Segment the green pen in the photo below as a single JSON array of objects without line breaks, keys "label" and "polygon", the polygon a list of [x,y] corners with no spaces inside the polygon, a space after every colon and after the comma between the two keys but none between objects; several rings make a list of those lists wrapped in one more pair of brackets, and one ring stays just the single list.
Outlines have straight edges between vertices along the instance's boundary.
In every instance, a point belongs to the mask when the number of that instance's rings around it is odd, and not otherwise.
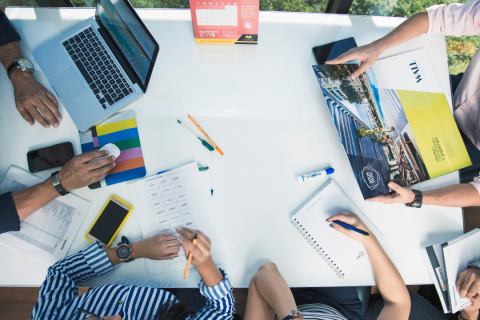
[{"label": "green pen", "polygon": [[203,146],[204,145],[208,150],[212,151],[216,150],[206,141],[197,136],[193,130],[188,127],[179,120],[176,121],[180,124],[189,132],[194,136],[200,140]]},{"label": "green pen", "polygon": [[198,170],[201,171],[205,171],[209,169],[209,167],[199,167]]}]

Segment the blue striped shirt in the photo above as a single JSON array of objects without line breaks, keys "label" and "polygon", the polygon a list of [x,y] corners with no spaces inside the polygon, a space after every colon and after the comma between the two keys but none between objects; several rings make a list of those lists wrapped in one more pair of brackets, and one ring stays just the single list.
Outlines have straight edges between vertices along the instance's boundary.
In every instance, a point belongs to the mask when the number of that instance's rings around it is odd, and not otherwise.
[{"label": "blue striped shirt", "polygon": [[[92,312],[101,317],[109,315],[123,314],[123,320],[152,320],[161,306],[167,302],[179,302],[171,292],[155,288],[117,285],[101,285],[93,288],[84,294],[78,297],[78,285],[94,277],[106,275],[114,269],[105,252],[101,247],[99,242],[95,242],[83,250],[58,262],[49,268],[46,279],[40,288],[39,299],[32,313],[31,320],[44,319],[67,319],[79,308]],[[206,320],[210,319],[221,320],[232,319],[235,309],[231,285],[225,273],[225,279],[213,287],[206,287],[202,280],[199,284],[200,292],[207,300],[206,304],[192,320]],[[73,319],[78,320],[86,316],[79,312]]]}]

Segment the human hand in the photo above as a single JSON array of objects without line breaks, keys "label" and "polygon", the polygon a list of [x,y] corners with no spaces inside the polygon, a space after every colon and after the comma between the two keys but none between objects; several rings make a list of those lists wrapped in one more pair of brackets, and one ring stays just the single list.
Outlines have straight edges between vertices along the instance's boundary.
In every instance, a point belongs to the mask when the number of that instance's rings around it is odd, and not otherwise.
[{"label": "human hand", "polygon": [[356,60],[360,60],[361,64],[355,72],[351,75],[351,79],[354,79],[360,75],[374,64],[378,58],[379,55],[384,51],[379,45],[374,42],[370,44],[356,48],[351,49],[345,53],[341,55],[335,59],[331,60],[325,62],[325,64],[342,64],[351,61]]},{"label": "human hand", "polygon": [[473,299],[477,295],[480,288],[480,269],[472,268],[468,268],[459,274],[456,284],[457,290],[462,298]]},{"label": "human hand", "polygon": [[58,127],[59,123],[58,123],[62,118],[58,110],[58,104],[56,98],[47,89],[37,82],[31,73],[15,70],[10,77],[14,90],[16,106],[23,118],[32,125],[33,125],[36,119],[40,124],[46,128],[50,127],[49,121],[54,127]]},{"label": "human hand", "polygon": [[[181,244],[185,251],[186,256],[188,257],[189,253],[192,252],[192,261],[193,265],[197,268],[203,265],[208,262],[213,261],[210,254],[211,248],[211,240],[200,231],[191,229],[185,227],[176,231],[184,238]],[[195,235],[197,232],[197,242],[195,246],[193,246],[192,241]]]},{"label": "human hand", "polygon": [[63,188],[68,192],[75,189],[84,187],[91,184],[99,181],[105,177],[109,171],[115,167],[115,157],[113,156],[90,162],[91,160],[108,155],[108,151],[89,151],[76,156],[69,161],[58,173],[58,177]]},{"label": "human hand", "polygon": [[389,182],[388,186],[395,191],[395,193],[382,195],[372,198],[366,200],[364,201],[371,202],[380,202],[386,204],[409,203],[413,202],[415,198],[414,192],[409,188],[402,187],[394,182]]},{"label": "human hand", "polygon": [[180,242],[177,237],[170,233],[162,233],[134,243],[132,245],[132,254],[134,259],[139,258],[147,258],[153,260],[164,260],[171,259],[176,256],[180,248]]},{"label": "human hand", "polygon": [[[358,216],[358,215],[341,210],[337,214],[330,217],[326,221],[331,223],[330,226],[336,230],[346,235],[352,239],[363,243],[373,238],[374,236],[368,229],[366,225],[363,222]],[[335,223],[333,223],[334,220],[338,220],[348,224],[361,230],[368,232],[371,236],[366,236]]]},{"label": "human hand", "polygon": [[460,315],[462,320],[477,320],[479,315],[480,303],[480,294],[477,293],[474,297],[469,300],[473,303],[472,304],[463,310],[462,310]]}]

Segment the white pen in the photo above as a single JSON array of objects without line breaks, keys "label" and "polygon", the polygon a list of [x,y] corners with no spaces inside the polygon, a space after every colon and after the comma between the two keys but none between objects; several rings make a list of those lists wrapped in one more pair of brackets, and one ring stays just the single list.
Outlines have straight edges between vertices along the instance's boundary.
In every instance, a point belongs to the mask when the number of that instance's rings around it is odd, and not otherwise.
[{"label": "white pen", "polygon": [[309,173],[301,175],[296,176],[297,182],[303,182],[309,179],[315,178],[315,177],[323,175],[328,175],[334,173],[334,169],[332,168],[326,168],[328,169],[324,169],[317,172]]},{"label": "white pen", "polygon": [[215,149],[206,141],[202,139],[197,135],[196,135],[194,131],[188,127],[179,120],[176,121],[181,125],[189,132],[195,137],[201,141],[202,145],[203,145],[210,151],[214,151]]}]

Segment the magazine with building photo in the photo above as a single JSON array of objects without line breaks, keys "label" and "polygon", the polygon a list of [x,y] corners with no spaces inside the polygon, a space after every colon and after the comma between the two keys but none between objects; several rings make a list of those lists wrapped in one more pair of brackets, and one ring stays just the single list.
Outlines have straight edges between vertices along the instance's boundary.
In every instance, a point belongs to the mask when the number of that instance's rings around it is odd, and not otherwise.
[{"label": "magazine with building photo", "polygon": [[377,61],[372,67],[353,81],[349,76],[358,68],[359,64],[327,65],[313,66],[319,84],[358,183],[365,199],[384,194],[390,191],[387,185],[389,181],[393,181],[405,187],[452,172],[471,165],[471,162],[449,106],[425,49],[419,49]]}]

